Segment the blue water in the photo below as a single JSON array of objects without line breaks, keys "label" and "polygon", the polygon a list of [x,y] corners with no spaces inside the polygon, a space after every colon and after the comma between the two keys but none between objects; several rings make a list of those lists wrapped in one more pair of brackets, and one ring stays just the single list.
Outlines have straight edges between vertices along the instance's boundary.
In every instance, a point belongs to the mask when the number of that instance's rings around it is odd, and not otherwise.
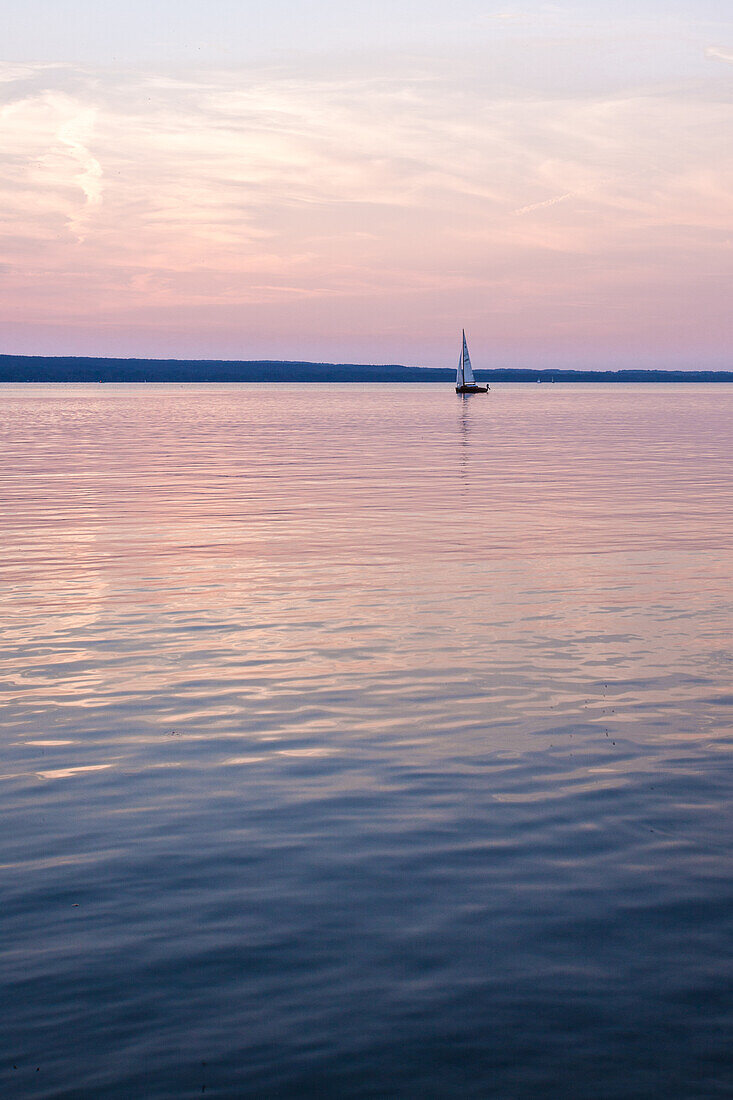
[{"label": "blue water", "polygon": [[443,386],[27,386],[0,386],[2,797],[0,1095],[19,1098],[344,1097],[654,1098],[732,1096],[733,894],[730,859],[733,734],[731,388],[720,386],[496,386],[487,397],[458,398]]}]

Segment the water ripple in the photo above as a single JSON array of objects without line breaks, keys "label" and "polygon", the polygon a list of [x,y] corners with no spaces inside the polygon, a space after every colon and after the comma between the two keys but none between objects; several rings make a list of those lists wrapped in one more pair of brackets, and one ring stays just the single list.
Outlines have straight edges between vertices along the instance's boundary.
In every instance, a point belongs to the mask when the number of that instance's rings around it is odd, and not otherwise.
[{"label": "water ripple", "polygon": [[721,386],[496,386],[487,401],[457,400],[440,386],[113,386],[0,386],[3,617],[0,632],[3,945],[2,1094],[30,1098],[304,1097],[644,1098],[730,1096],[732,894],[730,868],[733,742],[730,568],[733,533],[729,390]]}]

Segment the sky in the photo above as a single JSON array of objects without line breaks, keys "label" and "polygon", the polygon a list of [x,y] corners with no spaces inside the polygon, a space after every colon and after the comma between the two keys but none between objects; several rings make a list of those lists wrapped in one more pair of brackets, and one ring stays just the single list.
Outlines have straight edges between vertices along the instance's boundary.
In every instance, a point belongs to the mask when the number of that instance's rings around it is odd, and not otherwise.
[{"label": "sky", "polygon": [[452,366],[465,326],[476,366],[731,367],[733,242],[733,8],[728,0],[646,0],[563,4],[425,0],[301,0],[128,0],[113,11],[95,0],[0,0],[0,353],[373,362]]}]

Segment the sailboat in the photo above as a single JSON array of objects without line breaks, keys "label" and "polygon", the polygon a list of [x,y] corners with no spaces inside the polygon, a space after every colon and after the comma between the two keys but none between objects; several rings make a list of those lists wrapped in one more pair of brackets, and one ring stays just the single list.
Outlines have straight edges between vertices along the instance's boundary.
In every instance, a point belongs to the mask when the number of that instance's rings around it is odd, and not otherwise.
[{"label": "sailboat", "polygon": [[489,385],[481,386],[476,383],[473,372],[464,329],[463,329],[462,346],[457,372],[456,381],[456,393],[464,394],[473,393],[486,393],[489,389]]}]

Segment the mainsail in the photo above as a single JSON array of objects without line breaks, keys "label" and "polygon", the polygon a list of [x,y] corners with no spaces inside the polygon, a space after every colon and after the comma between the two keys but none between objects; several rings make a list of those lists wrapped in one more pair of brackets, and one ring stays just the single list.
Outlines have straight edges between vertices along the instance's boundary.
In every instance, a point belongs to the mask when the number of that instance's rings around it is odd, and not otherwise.
[{"label": "mainsail", "polygon": [[463,334],[463,343],[457,372],[456,381],[456,386],[471,385],[475,385],[475,380],[471,363],[464,329]]}]

